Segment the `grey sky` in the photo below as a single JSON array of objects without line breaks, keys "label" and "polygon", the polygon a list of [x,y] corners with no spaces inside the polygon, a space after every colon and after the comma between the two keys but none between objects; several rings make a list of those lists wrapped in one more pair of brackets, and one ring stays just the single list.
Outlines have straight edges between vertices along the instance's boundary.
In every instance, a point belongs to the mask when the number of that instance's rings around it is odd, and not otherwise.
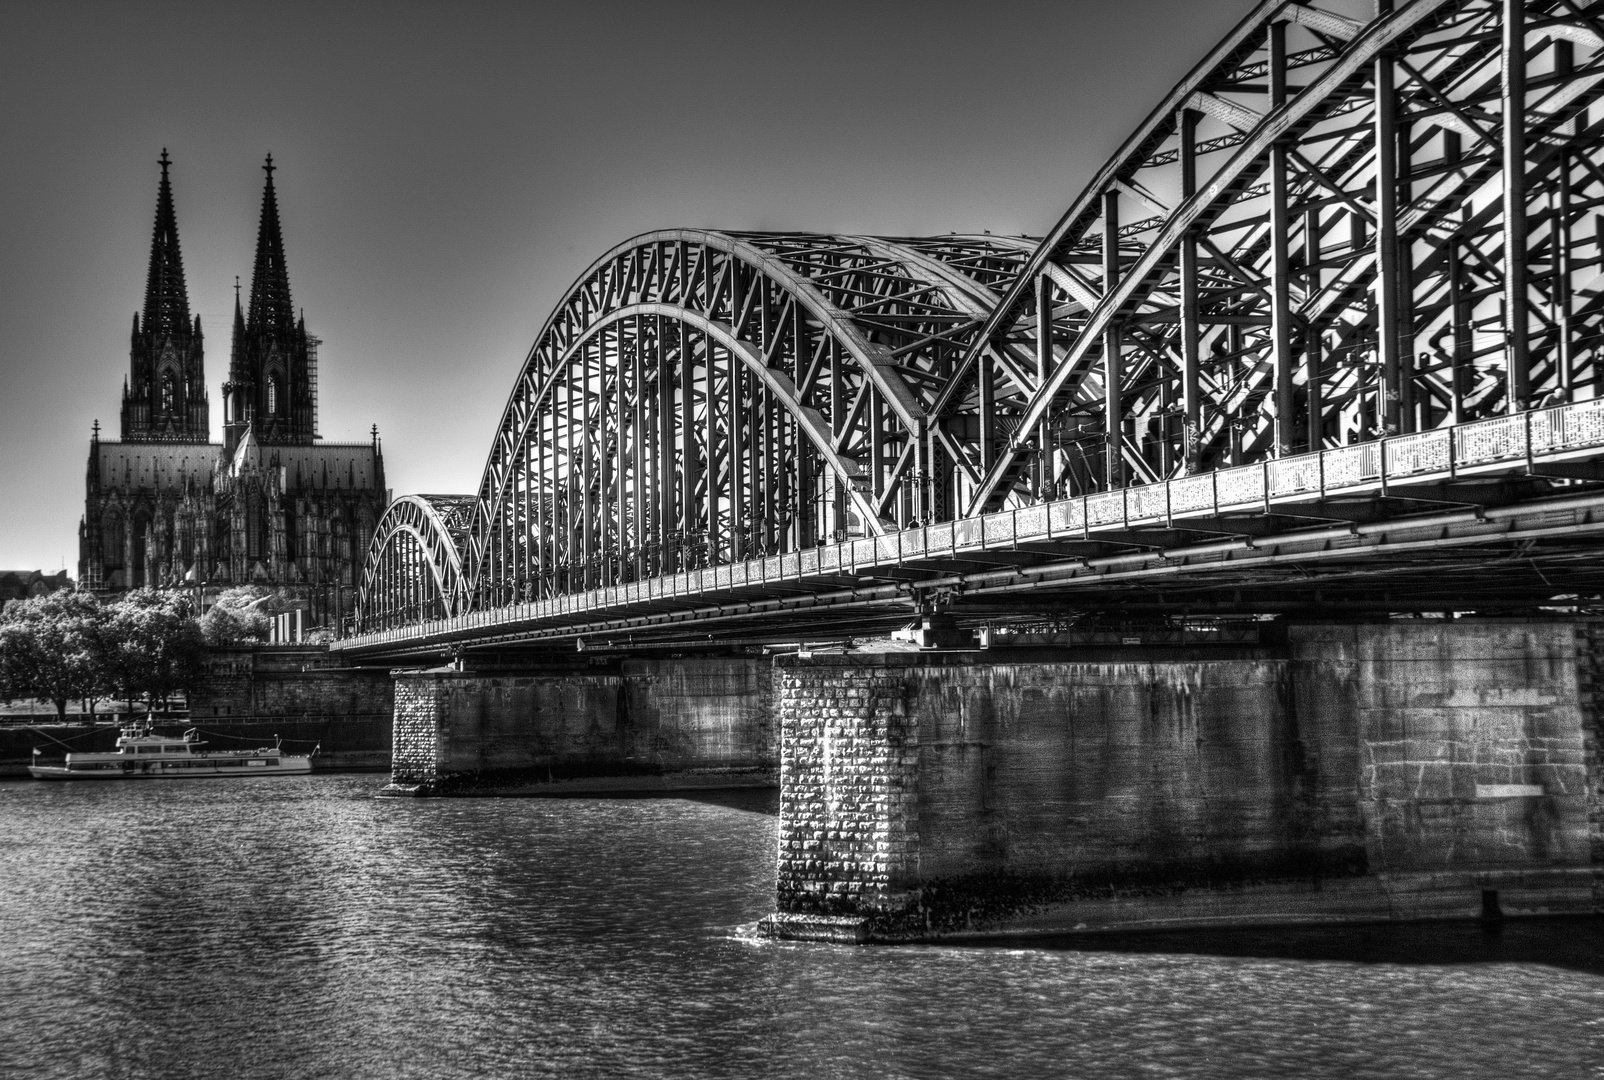
[{"label": "grey sky", "polygon": [[0,35],[0,135],[9,158],[0,185],[0,568],[75,569],[90,421],[116,436],[131,317],[142,301],[161,148],[168,147],[192,309],[203,316],[214,438],[219,437],[234,274],[248,283],[266,152],[273,152],[293,298],[323,344],[320,366],[321,435],[330,440],[362,439],[378,423],[395,492],[475,490],[496,421],[525,353],[562,290],[608,247],[647,229],[684,226],[913,235],[962,231],[1041,234],[1160,96],[1251,8],[1250,0],[1126,0],[988,3],[191,4],[42,4],[9,6]]}]

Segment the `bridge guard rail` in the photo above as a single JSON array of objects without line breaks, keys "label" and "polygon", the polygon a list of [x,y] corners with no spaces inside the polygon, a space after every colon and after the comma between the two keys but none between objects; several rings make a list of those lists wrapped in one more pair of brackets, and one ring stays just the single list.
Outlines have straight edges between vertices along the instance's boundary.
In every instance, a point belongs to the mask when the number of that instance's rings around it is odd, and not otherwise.
[{"label": "bridge guard rail", "polygon": [[504,628],[580,614],[703,597],[777,583],[852,575],[901,563],[1066,538],[1090,539],[1099,532],[1168,525],[1178,521],[1273,511],[1276,506],[1373,492],[1385,495],[1389,484],[1434,482],[1604,454],[1604,398],[1508,416],[1060,500],[757,559],[512,605],[345,639],[343,648],[400,643],[483,628]]}]

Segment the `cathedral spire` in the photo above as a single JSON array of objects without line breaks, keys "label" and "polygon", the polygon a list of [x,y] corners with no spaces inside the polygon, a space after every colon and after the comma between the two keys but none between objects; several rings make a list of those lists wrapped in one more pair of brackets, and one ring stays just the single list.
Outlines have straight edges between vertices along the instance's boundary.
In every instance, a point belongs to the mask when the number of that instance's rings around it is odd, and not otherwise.
[{"label": "cathedral spire", "polygon": [[266,173],[254,268],[242,322],[237,308],[234,346],[225,393],[230,399],[225,427],[225,443],[231,451],[243,437],[246,422],[252,423],[253,436],[263,445],[311,444],[316,436],[316,382],[314,340],[308,335],[303,322],[298,322],[291,298],[284,253],[284,245],[273,177],[275,168],[270,154],[263,169]]},{"label": "cathedral spire", "polygon": [[169,173],[170,158],[164,147],[159,161],[161,172],[143,316],[145,333],[154,335],[157,340],[185,333],[189,327],[189,308]]},{"label": "cathedral spire", "polygon": [[247,324],[252,332],[282,332],[287,336],[295,326],[284,254],[284,248],[273,180],[274,167],[270,153],[263,168],[267,176],[264,190],[247,319]]}]

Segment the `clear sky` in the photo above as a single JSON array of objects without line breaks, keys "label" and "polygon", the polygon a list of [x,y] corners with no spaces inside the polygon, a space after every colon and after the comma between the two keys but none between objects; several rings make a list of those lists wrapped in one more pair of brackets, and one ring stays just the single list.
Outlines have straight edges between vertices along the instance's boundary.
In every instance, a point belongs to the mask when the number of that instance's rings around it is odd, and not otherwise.
[{"label": "clear sky", "polygon": [[88,440],[93,419],[116,437],[132,315],[142,305],[161,150],[168,147],[191,306],[203,319],[214,440],[219,438],[235,274],[249,282],[266,153],[273,153],[293,298],[320,339],[320,432],[327,440],[360,440],[378,423],[394,492],[473,492],[514,376],[554,302],[592,260],[614,244],[649,229],[683,226],[911,235],[972,231],[1041,235],[1156,102],[1253,6],[1250,0],[1060,0],[1056,1],[588,3],[10,4],[0,34],[0,276],[0,569],[75,569]]}]

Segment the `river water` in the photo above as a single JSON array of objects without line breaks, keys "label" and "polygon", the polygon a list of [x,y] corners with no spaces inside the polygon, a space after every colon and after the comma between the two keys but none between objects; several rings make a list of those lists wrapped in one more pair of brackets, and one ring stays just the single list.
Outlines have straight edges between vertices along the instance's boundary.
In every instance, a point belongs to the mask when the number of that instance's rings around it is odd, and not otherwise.
[{"label": "river water", "polygon": [[1301,931],[1171,934],[959,947],[850,947],[764,942],[750,929],[771,907],[775,823],[772,793],[654,800],[375,800],[381,775],[324,775],[244,781],[55,784],[0,781],[0,1077],[222,1078],[620,1076],[747,1077],[1604,1077],[1604,920]]}]

